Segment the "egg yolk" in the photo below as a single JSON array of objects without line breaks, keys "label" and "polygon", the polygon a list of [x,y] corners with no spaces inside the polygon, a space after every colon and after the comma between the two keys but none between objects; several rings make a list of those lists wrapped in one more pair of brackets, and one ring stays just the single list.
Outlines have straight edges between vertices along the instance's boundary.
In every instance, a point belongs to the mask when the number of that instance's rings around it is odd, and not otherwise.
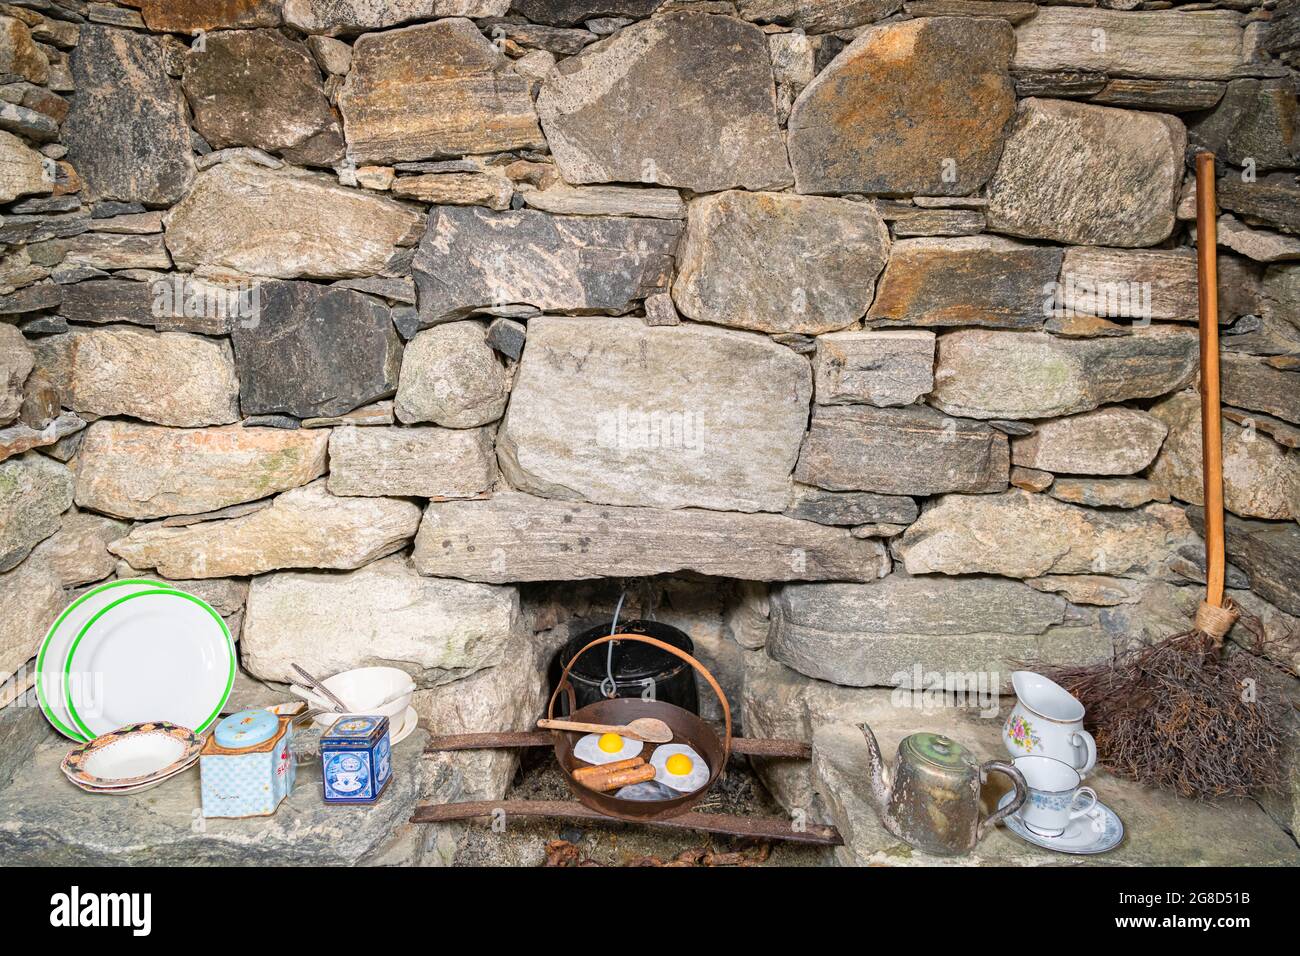
[{"label": "egg yolk", "polygon": [[665,763],[665,768],[667,772],[675,776],[684,776],[690,773],[693,768],[693,763],[691,759],[684,754],[679,753],[669,756]]},{"label": "egg yolk", "polygon": [[606,753],[615,753],[620,751],[623,746],[623,741],[620,735],[613,733],[605,733],[599,737],[597,744],[600,750]]}]

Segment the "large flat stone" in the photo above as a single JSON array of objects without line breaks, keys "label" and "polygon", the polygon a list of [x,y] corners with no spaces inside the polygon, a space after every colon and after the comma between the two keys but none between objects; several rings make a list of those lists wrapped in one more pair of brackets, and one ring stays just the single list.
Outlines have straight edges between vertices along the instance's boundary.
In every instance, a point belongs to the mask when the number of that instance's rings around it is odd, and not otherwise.
[{"label": "large flat stone", "polygon": [[941,335],[938,340],[935,386],[928,401],[950,414],[983,419],[1045,418],[1085,411],[1106,403],[1156,396],[1176,390],[1190,381],[1197,367],[1196,336],[1191,331],[1166,327],[1135,330],[1131,336],[1070,340],[1040,332],[969,329]]},{"label": "large flat stone", "polygon": [[493,212],[478,207],[440,207],[433,209],[412,266],[418,292],[420,320],[425,325],[457,319],[487,307],[526,305],[544,311],[620,313],[630,311],[636,300],[668,287],[681,222],[629,217],[554,216],[530,210]]},{"label": "large flat stone", "polygon": [[988,189],[987,219],[991,230],[1019,236],[1079,244],[1131,247],[1155,245],[1169,237],[1175,225],[1175,208],[1182,179],[1186,132],[1181,122],[1166,114],[1136,112],[1065,101],[1030,98],[1020,101],[1013,126]]},{"label": "large flat stone", "polygon": [[328,287],[306,282],[269,282],[260,285],[257,322],[237,322],[231,337],[239,377],[240,407],[245,415],[288,414],[302,418],[339,415],[396,393],[403,349],[389,309],[378,299],[341,287]]},{"label": "large flat stone", "polygon": [[158,332],[127,326],[108,326],[100,328],[79,329],[37,341],[38,368],[44,370],[60,393],[64,407],[96,415],[128,415],[162,425],[189,427],[231,423],[239,419],[235,362],[228,342],[179,332]]},{"label": "large flat stone", "polygon": [[1016,438],[1012,441],[1011,460],[1014,465],[1057,473],[1095,475],[1129,475],[1139,472],[1153,461],[1168,431],[1167,423],[1160,417],[1135,409],[1120,407],[1108,407],[1085,413],[1040,423],[1032,435]]},{"label": "large flat stone", "polygon": [[61,516],[72,504],[74,478],[71,471],[63,465],[36,452],[28,453],[0,462],[0,572],[8,571],[18,565],[37,544],[54,534],[59,529]]},{"label": "large flat stone", "polygon": [[935,333],[922,330],[865,330],[828,333],[818,337],[814,362],[815,395],[818,404],[869,404],[879,406],[909,405],[933,388]]},{"label": "large flat stone", "polygon": [[785,24],[800,28],[810,34],[820,34],[846,30],[883,19],[898,11],[902,0],[738,0],[736,5],[741,16],[749,20]]},{"label": "large flat stone", "polygon": [[481,322],[462,321],[443,324],[420,332],[408,343],[403,356],[400,380],[394,405],[396,417],[404,423],[430,422],[450,428],[471,428],[497,421],[504,411],[510,388],[509,373],[485,338],[485,328]]},{"label": "large flat stone", "polygon": [[[251,584],[240,645],[242,662],[251,673],[268,681],[293,682],[292,663],[322,677],[355,667],[388,666],[406,670],[423,688],[447,683],[502,662],[505,646],[519,625],[519,597],[515,588],[425,577],[416,573],[404,556],[393,555],[351,572],[280,572],[257,577]],[[301,626],[306,618],[316,622],[309,629]]]},{"label": "large flat stone", "polygon": [[[1065,623],[1067,604],[1060,596],[1038,592],[1020,582],[996,578],[916,578],[897,573],[867,584],[816,583],[783,585],[772,593],[772,625],[766,644],[768,655],[808,676],[850,686],[918,686],[917,675],[934,672],[985,673],[993,690],[1008,684],[1016,661],[1039,658],[1045,650],[1061,653],[1044,635]],[[1071,664],[1109,659],[1113,652],[1109,638],[1103,635],[1085,638],[1070,649]]]},{"label": "large flat stone", "polygon": [[231,27],[264,27],[277,26],[280,22],[280,8],[283,0],[140,0],[132,5],[140,7],[146,25],[153,31],[192,34],[196,31],[208,31]]},{"label": "large flat stone", "polygon": [[156,568],[167,578],[205,578],[253,575],[268,571],[293,568],[354,569],[402,548],[416,533],[421,509],[415,504],[403,500],[330,496],[322,479],[278,496],[270,507],[242,517],[203,522],[185,527],[169,527],[161,523],[138,526],[129,536],[110,545],[110,550],[138,569]]},{"label": "large flat stone", "polygon": [[287,39],[275,30],[240,30],[208,33],[201,50],[192,48],[185,57],[183,87],[194,116],[195,128],[212,148],[247,146],[278,153],[291,162],[310,165],[328,165],[342,157],[343,139],[341,127],[326,97],[319,68],[305,45]]},{"label": "large flat stone", "polygon": [[1036,577],[1047,574],[1158,574],[1179,546],[1194,540],[1181,508],[1156,503],[1133,511],[1113,512],[1066,504],[1044,495],[1013,489],[998,495],[946,495],[936,500],[894,545],[895,552],[910,574],[958,574],[985,573],[1017,578]]},{"label": "large flat stone", "polygon": [[227,269],[248,275],[282,278],[342,278],[370,276],[383,272],[399,245],[413,245],[423,225],[423,215],[407,205],[363,191],[343,188],[326,176],[287,169],[277,171],[239,161],[214,165],[200,175],[188,195],[164,215],[167,246],[179,269]]},{"label": "large flat stone", "polygon": [[1059,249],[1025,244],[990,236],[905,239],[895,244],[868,319],[886,327],[893,321],[912,326],[969,326],[999,328],[1039,328],[1045,320],[1044,289],[1055,281],[1060,270],[1062,254]]},{"label": "large flat stone", "polygon": [[497,445],[502,469],[512,487],[539,495],[617,505],[647,505],[663,508],[698,507],[738,511],[783,511],[793,468],[806,421],[812,383],[808,360],[762,336],[695,325],[648,327],[638,318],[592,319],[554,317],[531,320],[527,345]]},{"label": "large flat stone", "polygon": [[70,61],[77,91],[62,129],[62,139],[69,149],[69,159],[84,183],[86,198],[168,206],[183,198],[194,177],[194,163],[185,101],[178,84],[167,74],[162,46],[157,37],[84,23]]},{"label": "large flat stone", "polygon": [[732,191],[693,200],[673,286],[673,300],[684,315],[703,322],[767,332],[819,333],[844,328],[860,319],[872,302],[876,280],[889,254],[888,229],[872,205],[828,198]]},{"label": "large flat stone", "polygon": [[776,117],[775,89],[765,36],[759,28],[728,17],[689,12],[677,12],[631,25],[560,63],[544,82],[536,106],[562,178],[570,184],[613,182],[651,182],[705,192],[735,188],[758,189],[782,187],[793,181]]},{"label": "large flat stone", "polygon": [[354,46],[351,70],[339,96],[351,156],[358,164],[391,162],[545,147],[525,78],[508,69],[508,61],[468,19],[449,19],[360,37]]},{"label": "large flat stone", "polygon": [[[1224,506],[1232,512],[1245,517],[1284,520],[1300,517],[1300,455],[1280,445],[1258,430],[1224,419],[1222,426],[1223,482]],[[1169,397],[1152,407],[1151,412],[1167,425],[1169,433],[1150,471],[1150,478],[1176,498],[1197,505],[1204,505],[1200,396],[1192,391],[1184,391]]]},{"label": "large flat stone", "polygon": [[848,531],[775,515],[742,514],[688,509],[668,511],[651,508],[626,508],[555,501],[517,493],[500,493],[487,500],[435,502],[428,505],[416,541],[413,563],[422,574],[494,583],[653,575],[683,570],[748,580],[869,580],[888,574],[889,560],[879,542],[854,538]]},{"label": "large flat stone", "polygon": [[553,26],[570,27],[598,17],[639,18],[650,16],[665,0],[514,0],[510,7],[532,22]]},{"label": "large flat stone", "polygon": [[1094,71],[1117,77],[1227,79],[1242,62],[1243,34],[1239,13],[1231,10],[1190,11],[1178,10],[1139,11],[1054,6],[1040,8],[1035,16],[1016,28],[1015,68],[1026,70],[1059,71]]},{"label": "large flat stone", "polygon": [[816,406],[793,476],[800,482],[836,491],[866,491],[902,495],[926,495],[957,491],[979,493],[1003,491],[1008,487],[1009,451],[1007,435],[981,422],[952,418],[925,406],[883,409],[866,406]]},{"label": "large flat stone", "polygon": [[[1054,299],[1055,308],[1075,314],[1114,318],[1138,318],[1156,321],[1196,322],[1198,318],[1198,295],[1195,253],[1189,249],[1162,250],[1101,248],[1088,246],[1078,246],[1065,249],[1059,286]],[[1220,301],[1220,308],[1227,313],[1227,302]]]},{"label": "large flat stone", "polygon": [[146,519],[185,514],[198,514],[261,498],[306,484],[325,473],[329,430],[293,430],[231,426],[197,429],[175,429],[115,420],[101,420],[90,425],[79,450],[76,499],[79,506],[123,518]]},{"label": "large flat stone", "polygon": [[993,173],[1016,98],[1008,70],[1015,42],[1010,25],[1000,19],[924,18],[868,28],[804,89],[795,103],[789,119],[789,151],[799,193],[853,192],[893,194],[966,195],[983,185]]},{"label": "large flat stone", "polygon": [[511,7],[510,0],[282,0],[285,22],[306,34],[348,35],[390,27],[412,20],[439,17],[503,17]]},{"label": "large flat stone", "polygon": [[344,496],[375,496],[443,498],[473,497],[489,490],[496,476],[492,433],[486,428],[456,429],[432,427],[367,427],[345,426],[333,430],[329,442],[330,472],[328,485],[331,493]]}]

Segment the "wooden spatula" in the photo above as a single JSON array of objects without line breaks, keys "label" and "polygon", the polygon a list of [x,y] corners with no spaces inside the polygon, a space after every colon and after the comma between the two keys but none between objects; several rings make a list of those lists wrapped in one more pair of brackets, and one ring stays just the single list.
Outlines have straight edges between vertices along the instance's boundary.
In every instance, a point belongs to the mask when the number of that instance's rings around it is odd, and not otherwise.
[{"label": "wooden spatula", "polygon": [[670,742],[673,738],[673,732],[665,722],[655,718],[637,718],[622,726],[591,723],[558,719],[539,719],[537,726],[544,729],[566,730],[590,733],[612,733],[646,742],[661,743]]}]

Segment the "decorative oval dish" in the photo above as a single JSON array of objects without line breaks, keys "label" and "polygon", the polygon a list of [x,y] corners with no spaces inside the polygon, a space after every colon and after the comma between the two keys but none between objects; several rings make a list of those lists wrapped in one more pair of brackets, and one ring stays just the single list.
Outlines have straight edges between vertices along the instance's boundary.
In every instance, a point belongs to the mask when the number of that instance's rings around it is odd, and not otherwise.
[{"label": "decorative oval dish", "polygon": [[101,735],[94,740],[75,748],[64,759],[60,767],[70,780],[81,788],[102,791],[121,791],[125,788],[134,788],[160,781],[186,768],[197,760],[203,744],[202,738],[191,730],[165,721],[152,721],[128,725]]}]

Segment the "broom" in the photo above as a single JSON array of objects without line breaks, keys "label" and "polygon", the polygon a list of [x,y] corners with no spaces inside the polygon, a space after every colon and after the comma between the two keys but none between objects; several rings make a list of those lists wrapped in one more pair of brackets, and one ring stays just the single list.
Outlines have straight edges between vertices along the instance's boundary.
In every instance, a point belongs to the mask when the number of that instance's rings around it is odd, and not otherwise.
[{"label": "broom", "polygon": [[1196,612],[1192,630],[1121,654],[1114,661],[1092,666],[1049,669],[1052,677],[1085,704],[1100,763],[1118,775],[1184,796],[1208,799],[1276,790],[1279,784],[1288,712],[1278,673],[1258,655],[1259,642],[1249,651],[1225,647],[1224,638],[1242,612],[1226,595],[1217,291],[1214,155],[1203,151],[1196,156],[1200,379],[1206,558],[1206,595]]}]

